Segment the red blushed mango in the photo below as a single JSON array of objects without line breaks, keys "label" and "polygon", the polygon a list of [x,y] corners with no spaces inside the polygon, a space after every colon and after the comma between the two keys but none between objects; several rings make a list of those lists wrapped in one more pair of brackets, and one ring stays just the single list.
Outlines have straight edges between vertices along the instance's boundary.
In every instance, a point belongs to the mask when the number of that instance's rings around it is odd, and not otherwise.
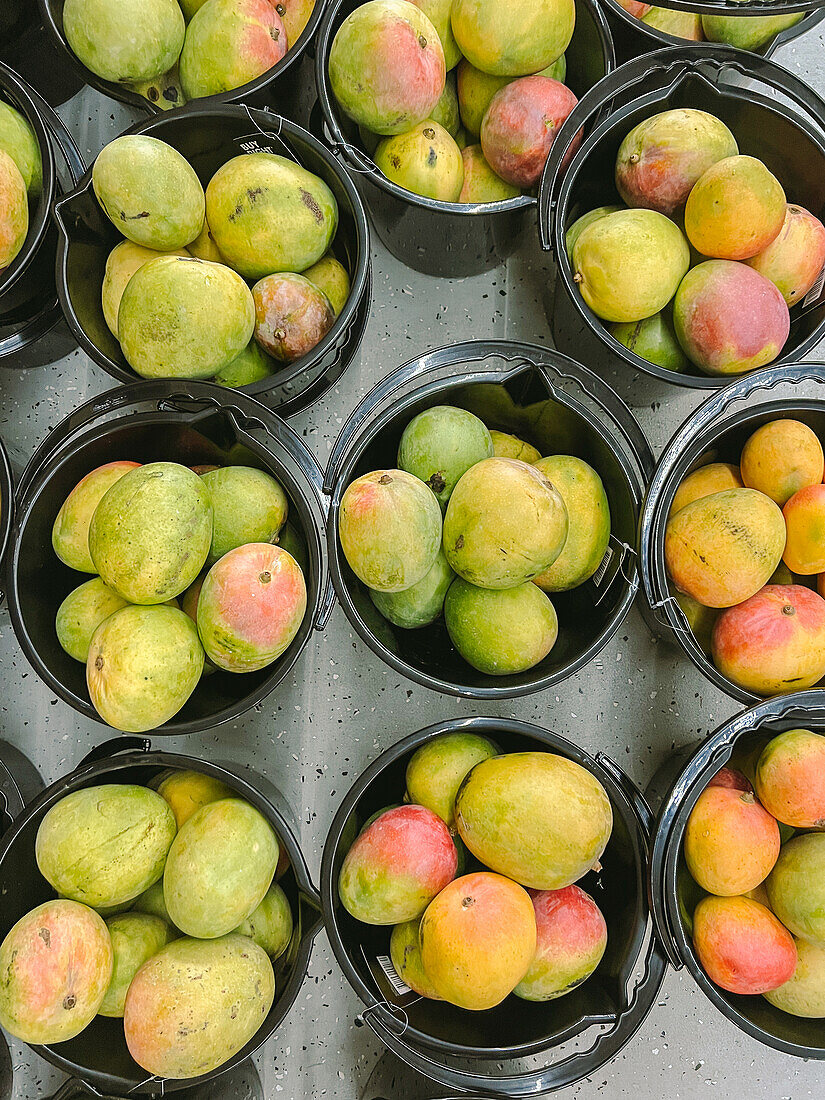
[{"label": "red blushed mango", "polygon": [[693,943],[701,964],[710,979],[717,985],[730,992],[747,995],[761,994],[776,988],[790,979],[796,967],[797,953],[793,937],[767,908],[755,901],[742,897],[717,897],[709,896],[700,901],[694,913],[693,926]]},{"label": "red blushed mango", "polygon": [[794,419],[780,419],[764,424],[748,438],[741,455],[741,474],[745,484],[764,493],[782,507],[802,488],[822,483],[825,467],[822,444],[808,425]]},{"label": "red blushed mango", "polygon": [[825,572],[819,575],[817,582],[817,591],[819,595],[825,598]]},{"label": "red blushed mango", "polygon": [[789,307],[801,301],[814,284],[825,262],[825,227],[817,218],[804,208],[795,204],[787,204],[784,222],[779,234],[766,249],[745,262],[773,282],[780,291]]},{"label": "red blushed mango", "polygon": [[781,733],[765,746],[756,765],[755,786],[760,799],[767,810],[783,823],[796,828],[825,828],[825,736],[803,729],[795,729]]},{"label": "red blushed mango", "polygon": [[371,925],[397,925],[418,918],[431,902],[454,878],[457,868],[457,853],[447,825],[434,811],[418,805],[405,805],[385,812],[361,832],[345,856],[338,881],[339,898],[346,909],[355,919]]},{"label": "red blushed mango", "polygon": [[686,476],[677,489],[671,508],[671,515],[694,501],[729,489],[742,488],[743,484],[739,467],[733,464],[718,462],[701,467]]},{"label": "red blushed mango", "polygon": [[229,672],[250,672],[266,667],[284,652],[297,634],[305,615],[307,596],[304,576],[296,561],[285,550],[270,544],[252,543],[237,548],[224,555],[210,570],[203,583],[197,605],[197,626],[204,648],[215,665]]},{"label": "red blushed mango", "polygon": [[690,270],[679,285],[674,301],[674,324],[678,340],[687,356],[705,373],[720,376],[743,373],[767,365],[779,356],[790,332],[790,318],[787,305],[778,289],[767,279],[743,264],[728,260],[708,260]]},{"label": "red blushed mango", "polygon": [[640,19],[651,10],[652,5],[640,2],[640,0],[618,0],[621,7],[630,14],[639,19]]},{"label": "red blushed mango", "polygon": [[788,500],[783,509],[787,530],[787,541],[783,559],[788,568],[794,573],[806,576],[816,575],[825,570],[825,485],[819,483],[799,490]]},{"label": "red blushed mango", "polygon": [[737,155],[719,160],[704,172],[690,192],[685,206],[685,231],[692,245],[704,256],[733,260],[746,260],[765,250],[780,233],[785,219],[786,199],[782,186],[762,162],[753,157]]},{"label": "red blushed mango", "polygon": [[[515,187],[530,188],[538,182],[559,128],[577,103],[577,98],[565,85],[549,77],[534,75],[515,80],[494,94],[481,125],[481,143],[485,159],[497,175]],[[572,155],[581,140],[578,134],[572,143],[568,155]]]},{"label": "red blushed mango", "polygon": [[253,286],[253,296],[255,307],[255,340],[269,354],[281,362],[291,363],[308,354],[323,338],[334,324],[335,314],[327,295],[302,275],[288,272],[268,275]]},{"label": "red blushed mango", "polygon": [[708,788],[718,787],[736,790],[742,792],[752,792],[753,788],[750,782],[744,774],[737,769],[722,767],[708,783]]},{"label": "red blushed mango", "polygon": [[720,672],[742,688],[764,696],[803,690],[816,685],[825,675],[825,599],[802,585],[787,586],[767,585],[753,597],[723,613],[715,625],[712,641],[713,660]]},{"label": "red blushed mango", "polygon": [[559,890],[530,892],[535,912],[537,931],[536,953],[524,978],[513,992],[528,1001],[548,1001],[569,993],[589,977],[599,964],[607,945],[607,928],[603,915],[592,898],[575,884]]},{"label": "red blushed mango", "polygon": [[270,0],[210,0],[196,12],[187,28],[179,63],[181,85],[188,100],[240,87],[265,73],[283,58],[288,46],[286,30],[279,14]]},{"label": "red blushed mango", "polygon": [[493,1007],[505,999],[524,977],[535,955],[537,943],[536,917],[532,901],[526,890],[508,878],[488,871],[464,876],[450,883],[427,907],[420,925],[421,960],[429,981],[442,999],[467,1010],[482,1011]]},{"label": "red blushed mango", "polygon": [[690,814],[685,832],[684,853],[688,868],[695,881],[707,892],[721,896],[737,896],[753,889],[768,876],[779,854],[780,836],[777,822],[759,803],[752,792],[736,790],[728,787],[714,786],[703,791]]}]

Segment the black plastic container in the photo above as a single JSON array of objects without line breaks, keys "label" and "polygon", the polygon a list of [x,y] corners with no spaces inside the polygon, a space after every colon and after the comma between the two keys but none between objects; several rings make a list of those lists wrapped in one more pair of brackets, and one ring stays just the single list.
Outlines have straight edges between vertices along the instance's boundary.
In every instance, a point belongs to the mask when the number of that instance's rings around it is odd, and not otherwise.
[{"label": "black plastic container", "polygon": [[[293,938],[284,956],[276,964],[276,999],[267,1017],[252,1040],[223,1067],[196,1079],[177,1081],[154,1077],[139,1067],[128,1054],[121,1020],[98,1017],[74,1039],[51,1046],[35,1046],[31,1049],[64,1072],[108,1096],[161,1096],[207,1082],[240,1065],[279,1027],[293,1003],[307,971],[313,941],[321,926],[319,899],[298,843],[298,829],[292,812],[283,797],[264,777],[239,765],[215,763],[180,754],[154,751],[150,742],[132,737],[98,745],[75,771],[50,786],[17,817],[0,841],[0,939],[28,911],[56,895],[39,873],[35,858],[35,837],[40,823],[51,806],[73,791],[104,783],[148,783],[165,769],[198,771],[224,782],[265,816],[285,848],[291,866],[280,882],[289,899],[295,923]],[[69,1096],[70,1082],[57,1096]]]},{"label": "black plastic container", "polygon": [[53,106],[62,104],[78,91],[83,83],[64,62],[64,58],[43,26],[35,3],[30,0],[3,0],[0,10],[0,62],[10,65],[28,82],[36,81],[41,95]]},{"label": "black plastic container", "polygon": [[691,939],[692,912],[703,893],[690,876],[683,856],[683,839],[688,817],[703,790],[716,772],[728,763],[751,774],[758,753],[771,738],[784,731],[801,727],[825,734],[825,691],[815,690],[763,702],[724,723],[700,745],[673,759],[657,774],[646,792],[658,809],[651,859],[651,900],[657,933],[675,970],[686,967],[708,998],[726,1017],[753,1038],[784,1053],[811,1059],[825,1059],[825,1020],[796,1017],[779,1010],[762,997],[730,994],[715,985],[706,975],[697,958]]},{"label": "black plastic container", "polygon": [[[314,41],[327,0],[315,0],[315,7],[304,31],[279,62],[260,77],[235,89],[193,101],[201,106],[212,106],[223,103],[244,103],[272,107],[280,113],[297,116],[306,97],[306,89],[313,83],[312,56]],[[64,65],[67,60],[80,79],[103,94],[137,109],[153,113],[164,109],[125,85],[103,79],[83,66],[69,45],[63,30],[64,0],[37,0],[43,25],[58,48]]]},{"label": "black plastic container", "polygon": [[[338,381],[357,353],[368,318],[372,286],[367,219],[363,204],[347,173],[324,145],[301,127],[270,113],[234,105],[195,105],[133,126],[127,133],[150,134],[177,148],[190,162],[205,186],[222,163],[245,152],[265,150],[293,157],[328,183],[339,205],[339,225],[332,248],[351,275],[350,297],[326,337],[305,357],[278,370],[274,375],[239,388],[288,417],[313,402]],[[138,381],[104,319],[100,294],[106,261],[113,247],[123,239],[102,210],[93,192],[91,168],[73,192],[55,205],[55,217],[60,231],[56,277],[61,305],[75,337],[91,359],[119,381]]]},{"label": "black plastic container", "polygon": [[[600,0],[612,34],[619,63],[664,47],[684,45],[686,40],[645,23],[628,12],[615,0]],[[817,26],[825,16],[825,9],[820,8],[808,12],[800,22],[776,34],[765,44],[753,52],[765,57],[771,57],[777,49]],[[729,10],[725,14],[736,15],[735,11]],[[747,19],[749,15],[745,14],[741,17]],[[771,14],[777,14],[772,8]]]},{"label": "black plastic container", "polygon": [[[531,195],[485,204],[453,204],[416,195],[387,179],[358,145],[357,126],[341,112],[333,96],[328,77],[328,57],[339,25],[363,0],[332,0],[320,26],[315,65],[315,74],[323,121],[331,137],[331,146],[354,175],[370,211],[376,232],[391,253],[410,267],[431,275],[461,277],[480,273],[500,264],[518,245],[518,235],[536,202]],[[600,7],[592,0],[576,0],[576,27],[566,54],[567,74],[565,82],[580,97],[616,66],[610,31]]]},{"label": "black plastic container", "polygon": [[[376,759],[351,788],[337,812],[323,849],[321,891],[325,925],[337,962],[366,1007],[361,1016],[385,1046],[413,1068],[450,1089],[478,1091],[491,1096],[530,1096],[564,1087],[595,1072],[620,1051],[642,1023],[659,992],[666,964],[654,937],[647,902],[648,848],[652,818],[645,802],[629,778],[603,754],[592,757],[560,736],[531,724],[505,719],[479,717],[445,721],[406,737]],[[561,999],[541,1004],[510,998],[494,1009],[470,1014],[451,1005],[406,994],[400,999],[390,985],[377,959],[387,954],[389,930],[361,924],[349,916],[339,901],[337,883],[342,862],[355,831],[374,812],[405,790],[406,762],[418,746],[444,732],[469,731],[492,737],[505,752],[548,751],[567,756],[592,772],[606,788],[614,811],[613,832],[602,860],[603,871],[589,873],[579,884],[596,899],[608,925],[608,949],[596,972],[588,981]],[[592,1025],[604,1028],[590,1047],[537,1069],[500,1064],[535,1055],[549,1059],[557,1045],[583,1035]]]},{"label": "black plastic container", "polygon": [[[85,166],[64,124],[36,90],[7,66],[0,62],[0,97],[18,110],[30,124],[40,149],[43,173],[42,192],[36,205],[31,207],[28,233],[23,247],[11,264],[0,273],[0,366],[16,368],[41,365],[67,353],[74,345],[64,324],[55,287],[54,268],[58,234],[50,218],[52,203],[61,193],[66,179],[75,184],[85,170]],[[56,163],[53,142],[66,164],[62,179]],[[48,349],[36,346],[49,334]]]},{"label": "black plastic container", "polygon": [[4,562],[13,523],[15,507],[13,474],[7,451],[1,439],[0,441],[0,565]]},{"label": "black plastic container", "polygon": [[[612,338],[605,324],[587,306],[577,288],[564,241],[566,229],[581,215],[598,206],[620,202],[614,183],[615,159],[623,137],[639,122],[669,108],[688,107],[702,109],[722,119],[734,133],[741,153],[760,158],[784,185],[788,200],[804,206],[819,218],[825,218],[825,102],[802,81],[767,59],[717,44],[705,43],[656,51],[622,65],[579,103],[561,128],[545,168],[539,198],[539,229],[542,248],[553,251],[558,271],[555,296],[549,314],[555,345],[562,351],[608,369],[622,363],[671,384],[707,390],[730,384],[731,377],[708,377],[695,368],[693,373],[677,373],[648,362]],[[816,302],[793,307],[790,334],[777,364],[797,361],[813,349],[825,335],[825,292]],[[562,158],[579,128],[600,111],[607,111],[583,141],[565,171],[561,171]],[[778,93],[794,102],[791,109],[777,98]]]},{"label": "black plastic container", "polygon": [[696,640],[676,599],[670,594],[664,558],[664,534],[673,498],[684,477],[698,467],[716,461],[728,461],[738,465],[742,448],[751,434],[764,423],[779,418],[792,418],[805,422],[825,441],[825,363],[813,362],[791,366],[766,368],[734,383],[702,404],[683,424],[671,438],[660,458],[646,496],[639,526],[639,566],[648,620],[683,650],[702,674],[718,688],[739,701],[750,705],[760,701],[760,697],[736,685],[718,670]]},{"label": "black plastic container", "polygon": [[47,686],[83,716],[100,722],[88,696],[84,665],[68,656],[59,645],[54,625],[57,608],[68,593],[89,577],[64,567],[51,550],[51,529],[59,507],[76,483],[89,471],[106,462],[124,458],[141,462],[177,461],[183,464],[252,465],[270,472],[282,485],[289,500],[289,518],[306,553],[307,611],[297,635],[281,657],[257,673],[235,674],[219,671],[203,678],[181,711],[152,735],[183,734],[209,729],[236,718],[263,701],[292,668],[315,630],[322,627],[331,609],[332,590],[328,586],[321,471],[307,447],[286,424],[252,399],[205,382],[189,383],[184,390],[169,382],[146,382],[109,391],[82,406],[53,430],[31,458],[18,487],[17,510],[7,566],[7,591],[13,627],[24,654]]},{"label": "black plastic container", "polygon": [[[265,1100],[260,1081],[253,1062],[250,1059],[224,1072],[218,1077],[193,1086],[186,1086],[176,1092],[176,1100]],[[90,1097],[99,1099],[101,1095],[94,1087],[76,1078],[69,1078],[50,1100],[83,1100]],[[6,1098],[2,1091],[2,1078],[0,1078],[0,1100],[11,1100],[11,1091]]]},{"label": "black plastic container", "polygon": [[[328,524],[329,558],[333,584],[346,615],[365,643],[387,664],[419,684],[449,694],[471,698],[511,698],[554,686],[584,666],[606,643],[629,612],[639,585],[632,548],[645,485],[650,476],[652,458],[647,442],[629,410],[610,387],[574,361],[537,345],[487,341],[452,345],[421,356],[392,372],[364,398],[341,431],[328,462],[324,489],[331,497]],[[440,403],[469,408],[490,427],[520,435],[544,453],[572,453],[590,462],[603,479],[610,506],[612,526],[608,565],[599,585],[588,581],[578,589],[550,597],[559,615],[559,641],[542,663],[522,674],[494,677],[477,672],[459,656],[450,643],[443,621],[419,630],[398,629],[382,618],[372,604],[365,586],[353,575],[342,553],[337,535],[340,501],[349,482],[371,470],[396,466],[397,444],[406,425],[419,411]]]}]

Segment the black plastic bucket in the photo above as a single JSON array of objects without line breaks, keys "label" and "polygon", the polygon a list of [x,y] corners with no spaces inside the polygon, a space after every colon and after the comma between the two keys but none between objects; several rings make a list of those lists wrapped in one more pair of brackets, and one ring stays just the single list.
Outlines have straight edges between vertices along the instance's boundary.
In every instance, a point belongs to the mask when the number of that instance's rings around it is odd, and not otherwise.
[{"label": "black plastic bucket", "polygon": [[[43,173],[42,191],[36,206],[30,209],[30,221],[27,237],[19,254],[0,274],[0,366],[16,368],[41,365],[67,353],[74,345],[64,325],[55,287],[54,271],[57,231],[51,220],[51,206],[63,187],[55,160],[54,143],[65,161],[72,184],[76,183],[85,170],[85,166],[73,141],[62,121],[34,88],[7,66],[0,62],[0,97],[18,110],[30,124],[40,149]],[[49,334],[48,350],[36,345]]]},{"label": "black plastic bucket", "polygon": [[[531,724],[506,719],[477,717],[444,721],[406,737],[376,759],[349,790],[335,816],[324,846],[321,875],[321,892],[326,930],[339,967],[366,1007],[360,1018],[394,1054],[415,1069],[449,1089],[475,1091],[495,1097],[531,1096],[561,1088],[592,1074],[618,1053],[641,1025],[659,992],[666,964],[653,935],[647,900],[648,851],[652,819],[646,803],[630,779],[603,753],[593,757],[554,733]],[[543,1004],[509,999],[493,1010],[473,1013],[409,994],[397,996],[378,959],[387,954],[389,929],[363,925],[351,918],[339,901],[337,885],[341,865],[354,830],[398,791],[404,791],[406,765],[415,748],[434,737],[450,731],[471,731],[494,738],[505,752],[548,751],[568,757],[593,773],[604,786],[613,806],[614,829],[602,860],[603,871],[590,873],[580,883],[596,899],[608,925],[608,947],[601,964],[590,980],[562,998]],[[544,1062],[561,1043],[580,1037],[592,1026],[602,1029],[591,1046],[539,1068],[501,1065],[516,1059],[540,1056]]]},{"label": "black plastic bucket", "polygon": [[3,0],[0,10],[0,62],[10,65],[27,81],[36,80],[40,94],[53,106],[62,104],[78,91],[83,83],[64,62],[64,58],[43,26],[36,5],[29,0]]},{"label": "black plastic bucket", "polygon": [[[577,288],[565,246],[565,231],[579,216],[596,207],[619,202],[614,180],[615,159],[622,139],[637,123],[666,109],[685,107],[702,109],[722,119],[732,129],[742,153],[759,158],[780,178],[789,199],[825,220],[825,102],[802,81],[767,59],[717,44],[703,43],[656,51],[622,65],[578,104],[560,130],[545,168],[539,198],[539,229],[542,248],[553,251],[558,271],[554,301],[548,311],[555,345],[562,351],[607,368],[623,363],[671,384],[707,390],[730,384],[731,378],[670,371],[645,360],[619,343],[587,306]],[[794,306],[789,337],[777,364],[803,359],[825,335],[825,296],[823,292],[815,304]],[[561,160],[579,128],[600,111],[605,112],[562,173]],[[797,109],[791,109],[777,98],[777,93],[790,99]]]},{"label": "black plastic bucket", "polygon": [[[601,0],[602,4],[614,41],[618,62],[622,63],[643,54],[666,47],[684,45],[686,40],[643,22],[624,9],[616,0]],[[769,58],[781,47],[817,26],[825,16],[825,9],[807,10],[809,12],[797,24],[778,33],[762,46],[752,52]],[[725,15],[736,15],[729,7]],[[777,14],[772,6],[770,14]],[[747,19],[748,15],[743,13],[742,18]]]},{"label": "black plastic bucket", "polygon": [[[148,783],[166,769],[199,771],[225,783],[266,817],[288,854],[290,866],[280,883],[290,902],[295,924],[292,940],[284,956],[276,965],[276,1000],[254,1038],[224,1066],[198,1078],[178,1081],[150,1076],[129,1057],[121,1020],[98,1017],[74,1039],[50,1046],[32,1046],[34,1051],[59,1069],[108,1097],[161,1096],[208,1082],[241,1065],[276,1031],[294,1002],[307,971],[313,941],[321,926],[319,899],[297,840],[299,832],[293,813],[282,795],[261,775],[240,765],[216,763],[174,753],[153,751],[150,741],[132,737],[104,743],[93,750],[76,770],[50,786],[19,815],[0,840],[0,939],[29,910],[54,897],[54,892],[39,873],[35,858],[35,839],[38,827],[49,808],[73,791],[104,783]],[[56,1095],[73,1095],[71,1082]],[[218,1090],[214,1095],[224,1097],[227,1093]]]},{"label": "black plastic bucket", "polygon": [[[261,106],[271,106],[280,113],[299,117],[307,88],[312,82],[312,55],[315,45],[314,41],[327,0],[316,0],[313,12],[304,30],[294,45],[290,43],[288,51],[278,63],[256,79],[234,89],[194,101],[201,106],[213,106],[223,103],[246,103]],[[154,113],[176,105],[167,103],[163,108],[125,85],[103,79],[84,66],[69,45],[63,30],[64,0],[37,0],[43,25],[58,48],[64,64],[67,60],[80,79],[103,94],[137,109]]]},{"label": "black plastic bucket", "polygon": [[[604,646],[629,612],[639,586],[633,548],[644,489],[652,469],[652,457],[644,435],[627,407],[608,385],[577,363],[547,348],[503,340],[456,344],[426,354],[395,370],[365,397],[342,429],[328,462],[324,489],[331,497],[327,533],[331,576],[337,595],[350,622],[367,646],[391,667],[419,684],[447,694],[479,699],[510,698],[553,687],[583,667]],[[571,592],[552,595],[559,618],[559,638],[550,654],[535,668],[520,674],[492,678],[476,671],[455,652],[442,621],[420,630],[403,630],[384,620],[373,606],[366,588],[348,567],[338,540],[338,516],[342,495],[350,481],[371,470],[395,466],[398,443],[405,426],[419,411],[439,403],[468,408],[493,428],[513,433],[535,445],[543,453],[570,453],[587,460],[600,474],[609,500],[612,524],[608,563],[599,584],[588,582]]]},{"label": "black plastic bucket", "polygon": [[105,462],[126,458],[141,462],[176,461],[186,465],[253,465],[268,471],[282,484],[289,501],[289,519],[306,553],[307,612],[295,639],[276,661],[258,672],[239,674],[218,671],[202,679],[181,711],[152,735],[186,734],[205,730],[240,717],[246,710],[261,703],[290,671],[317,628],[322,628],[331,609],[332,591],[328,586],[321,471],[308,448],[284,422],[253,399],[205,382],[189,383],[185,391],[169,382],[146,382],[109,391],[80,407],[51,432],[29,461],[18,488],[16,517],[7,562],[7,589],[12,625],[25,656],[50,689],[82,715],[101,722],[88,697],[84,666],[67,655],[59,645],[54,626],[56,611],[67,594],[88,577],[64,566],[53,553],[50,534],[58,508],[83,475]]},{"label": "black plastic bucket", "polygon": [[[350,179],[331,152],[307,131],[275,114],[235,105],[196,105],[133,126],[127,133],[150,134],[177,148],[190,162],[205,186],[221,164],[242,153],[265,150],[292,157],[328,183],[339,205],[339,225],[332,248],[351,275],[350,297],[326,337],[305,357],[278,370],[274,375],[240,388],[287,417],[307,406],[337,382],[355,357],[367,322],[371,297],[371,275],[368,225],[363,204]],[[56,276],[61,305],[74,335],[91,359],[119,381],[130,382],[138,380],[104,318],[100,292],[107,258],[112,248],[122,239],[94,196],[91,168],[74,191],[56,204],[55,217],[60,231]]]},{"label": "black plastic bucket", "polygon": [[[391,253],[407,265],[426,274],[455,277],[477,274],[500,264],[518,245],[518,235],[535,203],[533,196],[523,196],[487,204],[453,204],[416,195],[388,180],[355,142],[359,142],[356,125],[339,110],[328,80],[328,59],[333,40],[341,23],[363,0],[331,0],[320,28],[315,65],[315,74],[323,120],[331,138],[331,146],[349,168],[364,195],[376,232]],[[615,68],[615,57],[609,29],[600,7],[592,0],[576,0],[576,27],[566,54],[568,85],[579,98]]]},{"label": "black plastic bucket", "polygon": [[736,768],[753,757],[771,738],[788,729],[805,728],[825,734],[825,692],[818,689],[763,702],[724,723],[700,745],[691,747],[671,761],[655,776],[646,793],[658,810],[651,857],[651,899],[656,929],[672,966],[678,970],[686,967],[708,998],[727,1018],[753,1038],[784,1053],[811,1059],[825,1059],[825,1020],[794,1017],[769,1004],[763,997],[731,994],[716,986],[707,976],[697,958],[691,939],[692,911],[703,893],[690,876],[683,855],[683,838],[688,818],[702,791],[718,770],[729,763]]},{"label": "black plastic bucket", "polygon": [[702,674],[723,692],[748,705],[759,702],[760,697],[734,683],[718,670],[696,640],[676,599],[669,592],[664,556],[664,539],[668,516],[677,488],[686,475],[702,465],[717,461],[738,463],[742,448],[749,437],[759,426],[773,419],[791,417],[807,423],[821,438],[825,439],[825,363],[814,362],[782,367],[770,367],[739,380],[703,403],[674,434],[662,453],[647,492],[640,520],[638,550],[643,597],[647,605],[647,619],[683,650]]}]

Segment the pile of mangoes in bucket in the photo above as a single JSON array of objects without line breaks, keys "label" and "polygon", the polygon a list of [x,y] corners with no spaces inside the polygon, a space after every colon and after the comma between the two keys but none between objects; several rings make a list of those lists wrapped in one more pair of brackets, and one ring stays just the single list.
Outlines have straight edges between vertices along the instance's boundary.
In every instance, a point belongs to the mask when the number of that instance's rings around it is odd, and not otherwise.
[{"label": "pile of mangoes in bucket", "polygon": [[102,209],[127,240],[116,246],[109,257],[102,286],[103,313],[130,366],[142,377],[211,379],[228,387],[247,384],[269,376],[283,363],[292,363],[310,352],[329,331],[349,296],[350,282],[346,268],[329,252],[338,224],[338,202],[325,182],[289,157],[262,151],[231,158],[215,173],[204,191],[194,169],[175,148],[149,135],[125,135],[108,144],[97,157],[93,171],[94,190]]},{"label": "pile of mangoes in bucket", "polygon": [[[415,751],[407,766],[405,804],[382,810],[366,823],[344,857],[338,884],[340,900],[352,917],[369,925],[392,926],[389,955],[400,978],[418,994],[475,1012],[493,1008],[511,994],[530,1001],[546,1001],[564,995],[587,979],[597,967],[608,943],[605,919],[593,899],[575,883],[598,865],[612,831],[612,805],[603,787],[589,771],[567,758],[541,751],[504,754],[488,739],[472,733],[455,732],[436,736]],[[474,858],[482,868],[466,872],[468,859]]]},{"label": "pile of mangoes in bucket", "polygon": [[58,609],[55,626],[60,644],[71,657],[85,664],[89,696],[101,719],[121,731],[143,732],[166,723],[183,707],[204,674],[219,670],[241,674],[265,668],[281,655],[294,638],[305,615],[307,598],[304,574],[296,558],[276,542],[281,538],[300,557],[294,532],[285,527],[289,502],[280,484],[266,472],[246,466],[191,468],[170,462],[115,461],[95,469],[83,478],[64,501],[53,524],[52,543],[56,554],[69,568],[95,576],[69,593]]},{"label": "pile of mangoes in bucket", "polygon": [[289,866],[278,839],[264,815],[222,783],[203,773],[174,771],[162,777],[157,790],[137,785],[106,784],[78,790],[61,799],[46,813],[37,832],[35,851],[39,871],[59,896],[26,913],[11,929],[0,946],[0,1023],[12,1034],[30,1044],[58,1044],[79,1035],[98,1015],[122,1019],[130,1056],[148,1073],[172,1079],[192,1078],[216,1069],[239,1051],[257,1032],[275,1000],[275,961],[283,955],[292,940],[293,918],[288,900],[277,880]]},{"label": "pile of mangoes in bucket", "polygon": [[724,16],[657,7],[637,0],[617,0],[621,7],[644,24],[676,37],[692,41],[708,41],[728,44],[745,50],[758,50],[781,32],[797,24],[807,13],[799,12],[770,16]]},{"label": "pile of mangoes in bucket", "polygon": [[42,166],[40,149],[35,135],[27,119],[11,105],[0,99],[0,280],[4,268],[9,266],[22,249],[28,233],[30,217],[30,205],[38,203],[42,188]]},{"label": "pile of mangoes in bucket", "polygon": [[825,737],[807,729],[792,729],[773,738],[755,760],[741,762],[753,781],[737,768],[722,768],[699,797],[687,823],[683,853],[692,878],[707,894],[693,912],[693,941],[699,960],[710,978],[723,989],[736,994],[763,995],[771,1004],[794,1016],[825,1018],[825,835],[820,831],[825,823]]},{"label": "pile of mangoes in bucket", "polygon": [[486,203],[512,198],[536,186],[558,129],[578,100],[562,82],[566,73],[564,54],[575,28],[574,0],[511,0],[506,5],[487,0],[367,0],[344,20],[334,39],[329,58],[329,75],[334,95],[345,114],[358,124],[363,144],[385,176],[399,186],[426,198],[459,203]]},{"label": "pile of mangoes in bucket", "polygon": [[102,79],[131,88],[162,109],[174,108],[190,100],[235,89],[257,79],[278,63],[297,41],[313,12],[314,0],[174,0],[64,0],[62,22],[67,42],[82,64]]},{"label": "pile of mangoes in bucket", "polygon": [[398,469],[373,471],[354,480],[343,494],[339,516],[339,539],[349,567],[370,590],[371,599],[381,615],[397,626],[408,629],[428,627],[443,615],[451,642],[462,657],[477,670],[494,677],[526,671],[548,656],[559,635],[557,613],[547,593],[572,590],[593,576],[605,555],[610,535],[609,504],[599,475],[587,462],[575,456],[557,455],[542,458],[537,450],[514,436],[493,431],[468,410],[449,406],[435,406],[416,415],[403,431],[398,450]]},{"label": "pile of mangoes in bucket", "polygon": [[749,437],[741,453],[740,464],[714,463],[698,468],[685,478],[675,495],[665,534],[665,562],[679,601],[699,644],[711,656],[718,669],[737,685],[762,696],[787,693],[815,686],[825,675],[825,492],[822,442],[808,425],[791,418],[766,422]]},{"label": "pile of mangoes in bucket", "polygon": [[788,203],[781,183],[758,158],[740,155],[735,136],[721,120],[704,111],[682,107],[657,114],[637,124],[622,141],[615,164],[615,185],[627,207],[604,206],[586,213],[569,228],[566,243],[574,280],[587,306],[606,323],[614,338],[649,361],[676,371],[689,370],[692,364],[708,375],[725,376],[743,373],[769,364],[780,355],[790,332],[790,308],[802,301],[825,265],[825,226],[803,207]]}]

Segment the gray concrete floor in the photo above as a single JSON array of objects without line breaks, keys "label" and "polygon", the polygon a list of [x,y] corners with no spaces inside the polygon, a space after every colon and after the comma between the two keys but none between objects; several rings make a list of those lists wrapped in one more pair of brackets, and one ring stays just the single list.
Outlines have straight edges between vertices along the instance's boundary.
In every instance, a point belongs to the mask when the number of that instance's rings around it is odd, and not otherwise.
[{"label": "gray concrete floor", "polygon": [[[595,662],[551,693],[482,706],[445,697],[408,683],[381,663],[354,634],[340,609],[336,609],[323,635],[313,638],[292,676],[255,712],[217,732],[163,741],[172,750],[245,762],[270,776],[288,796],[302,824],[301,839],[314,879],[318,879],[322,844],[336,808],[353,778],[379,753],[403,735],[445,717],[482,713],[519,718],[548,726],[592,752],[605,751],[643,787],[673,747],[696,740],[736,712],[738,705],[709,686],[683,657],[650,636],[636,610]],[[452,282],[419,275],[396,262],[376,240],[373,247],[375,281],[372,314],[359,356],[334,392],[292,421],[323,464],[345,419],[360,397],[393,367],[430,348],[467,339],[497,337],[549,343],[549,331],[542,304],[553,280],[552,268],[530,235],[507,265],[476,278]],[[796,1060],[758,1045],[716,1012],[687,974],[670,971],[653,1011],[631,1044],[598,1074],[557,1094],[564,1097],[666,1097],[679,1100],[745,1096],[758,1100],[804,1100],[825,1093],[825,1068],[819,1063]],[[256,1058],[266,1098],[357,1100],[381,1051],[368,1029],[352,1026],[361,1003],[345,983],[322,932],[315,944],[308,975],[292,1013]],[[2,735],[24,749],[49,783],[71,770],[90,748],[108,736],[104,728],[81,719],[44,687],[19,651],[4,607],[0,612],[0,725]],[[20,469],[45,433],[85,399],[110,387],[113,381],[78,351],[54,365],[29,372],[4,371],[0,383],[0,433]],[[648,380],[620,371],[605,374],[633,408],[656,453],[700,400],[696,393],[678,388],[653,390]],[[126,110],[86,88],[61,110],[89,158],[133,120]],[[26,1048],[14,1042],[15,1100],[45,1098],[61,1081],[60,1075]],[[779,53],[777,60],[825,93],[822,33],[815,30]]]}]

